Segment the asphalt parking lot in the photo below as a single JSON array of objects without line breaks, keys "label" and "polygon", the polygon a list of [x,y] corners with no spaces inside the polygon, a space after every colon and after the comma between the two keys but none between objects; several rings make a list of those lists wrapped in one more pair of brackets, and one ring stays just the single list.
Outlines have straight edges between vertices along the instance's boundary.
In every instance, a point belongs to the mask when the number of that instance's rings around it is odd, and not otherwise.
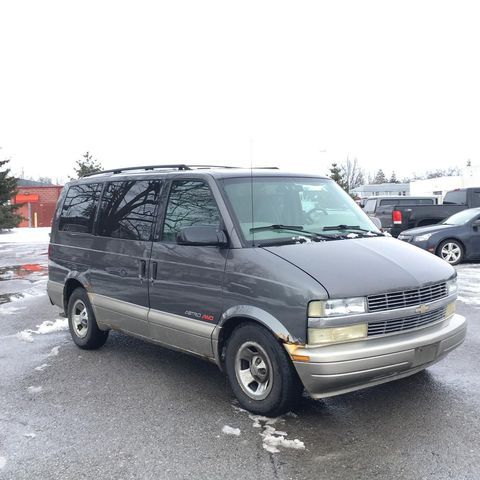
[{"label": "asphalt parking lot", "polygon": [[[0,479],[174,479],[267,478],[290,479],[479,479],[480,472],[480,265],[463,265],[458,268],[460,290],[457,311],[470,319],[467,341],[442,362],[415,376],[373,388],[320,401],[303,398],[293,412],[280,418],[269,419],[252,416],[238,407],[224,377],[215,366],[198,359],[113,333],[103,348],[97,351],[82,351],[73,344],[56,307],[51,306],[45,294],[46,274],[46,243],[0,243]],[[269,453],[264,440],[273,430],[299,448],[278,447],[279,453]]]}]

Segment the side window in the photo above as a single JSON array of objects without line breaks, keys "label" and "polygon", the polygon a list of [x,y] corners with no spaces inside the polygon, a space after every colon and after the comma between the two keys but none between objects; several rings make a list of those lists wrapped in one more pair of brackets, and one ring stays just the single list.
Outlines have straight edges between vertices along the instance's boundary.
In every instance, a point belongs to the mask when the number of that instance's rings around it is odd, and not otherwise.
[{"label": "side window", "polygon": [[202,181],[185,180],[172,182],[165,217],[162,238],[163,241],[175,242],[178,231],[182,228],[197,225],[209,225],[220,226],[220,215],[215,201],[207,184]]},{"label": "side window", "polygon": [[102,184],[84,184],[71,186],[68,191],[60,214],[59,225],[59,230],[73,232],[92,233],[93,225],[96,211],[100,196]]},{"label": "side window", "polygon": [[121,181],[108,183],[103,195],[100,210],[98,232],[100,236],[124,239],[147,241],[151,239],[151,235],[155,221],[155,211],[159,196],[161,182],[157,180],[146,180],[144,181]]},{"label": "side window", "polygon": [[471,194],[471,207],[480,207],[480,191],[472,191]]},{"label": "side window", "polygon": [[375,209],[376,200],[374,199],[370,200],[367,200],[366,205],[365,203],[364,211],[367,213],[372,213],[376,210]]}]

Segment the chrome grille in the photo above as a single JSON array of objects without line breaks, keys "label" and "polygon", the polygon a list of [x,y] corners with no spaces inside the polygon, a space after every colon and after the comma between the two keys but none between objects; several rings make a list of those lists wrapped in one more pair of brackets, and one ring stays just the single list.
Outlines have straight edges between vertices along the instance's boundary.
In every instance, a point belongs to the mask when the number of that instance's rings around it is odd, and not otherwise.
[{"label": "chrome grille", "polygon": [[414,315],[395,319],[391,319],[379,322],[373,322],[368,324],[368,336],[380,335],[398,332],[412,329],[424,326],[438,321],[446,317],[446,306],[426,313]]},{"label": "chrome grille", "polygon": [[434,285],[428,286],[417,289],[408,290],[376,295],[371,295],[367,297],[368,309],[371,312],[383,311],[403,308],[428,303],[440,299],[447,296],[447,291],[446,282]]}]

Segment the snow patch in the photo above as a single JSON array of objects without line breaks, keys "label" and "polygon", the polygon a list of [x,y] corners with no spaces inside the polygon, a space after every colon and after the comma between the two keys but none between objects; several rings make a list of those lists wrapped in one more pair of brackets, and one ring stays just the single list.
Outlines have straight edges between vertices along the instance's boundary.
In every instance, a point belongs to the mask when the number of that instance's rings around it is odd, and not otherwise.
[{"label": "snow patch", "polygon": [[35,438],[36,436],[36,434],[32,432],[33,433],[24,433],[23,436],[27,438]]},{"label": "snow patch", "polygon": [[5,457],[1,456],[0,457],[0,470],[4,468],[7,462],[7,459]]},{"label": "snow patch", "polygon": [[29,386],[27,389],[28,392],[32,394],[40,393],[42,391],[42,387],[40,386]]},{"label": "snow patch", "polygon": [[68,320],[60,318],[53,321],[47,320],[38,325],[36,330],[28,329],[22,331],[17,333],[17,338],[24,341],[29,342],[33,342],[33,334],[38,335],[42,334],[46,334],[68,330]]},{"label": "snow patch", "polygon": [[58,356],[60,347],[58,346],[54,346],[56,347],[53,347],[47,357]]},{"label": "snow patch", "polygon": [[238,436],[240,435],[241,431],[239,428],[234,428],[227,425],[225,425],[222,429],[223,434]]},{"label": "snow patch", "polygon": [[38,228],[14,228],[10,230],[6,231],[2,231],[0,234],[0,243],[49,243],[50,239],[50,235],[51,227],[40,227]]},{"label": "snow patch", "polygon": [[34,368],[35,371],[45,371],[43,370],[51,365],[49,364],[47,364],[45,363],[41,365]]},{"label": "snow patch", "polygon": [[16,335],[17,338],[22,341],[31,343],[32,342],[34,341],[32,336],[32,332],[27,330],[23,330],[25,331],[18,332]]},{"label": "snow patch", "polygon": [[[274,425],[281,422],[285,422],[285,417],[298,418],[298,415],[292,412],[288,412],[284,417],[278,417],[274,418],[258,415],[249,414],[249,418],[253,421],[252,427],[262,430],[258,433],[262,438],[262,445],[264,449],[270,453],[280,453],[280,448],[286,449],[303,450],[305,449],[305,443],[298,439],[289,440],[285,438],[289,435],[286,431],[276,429]],[[234,410],[243,412],[245,411],[233,405]]]},{"label": "snow patch", "polygon": [[284,439],[287,433],[282,431],[276,431],[272,426],[266,425],[264,431],[260,434],[263,439],[263,448],[271,453],[278,453],[281,451],[277,448],[280,446],[284,448],[296,449],[301,450],[305,449],[304,442],[297,439],[291,440]]}]

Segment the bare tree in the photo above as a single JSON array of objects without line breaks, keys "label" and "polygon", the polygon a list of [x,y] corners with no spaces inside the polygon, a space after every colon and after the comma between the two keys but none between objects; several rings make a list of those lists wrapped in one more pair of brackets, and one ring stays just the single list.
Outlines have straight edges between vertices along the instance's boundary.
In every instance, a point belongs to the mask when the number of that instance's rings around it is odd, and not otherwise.
[{"label": "bare tree", "polygon": [[350,191],[355,188],[365,183],[365,179],[363,171],[360,166],[356,157],[353,161],[347,157],[346,162],[342,163],[340,166],[343,178],[344,178],[348,188],[347,191]]}]

